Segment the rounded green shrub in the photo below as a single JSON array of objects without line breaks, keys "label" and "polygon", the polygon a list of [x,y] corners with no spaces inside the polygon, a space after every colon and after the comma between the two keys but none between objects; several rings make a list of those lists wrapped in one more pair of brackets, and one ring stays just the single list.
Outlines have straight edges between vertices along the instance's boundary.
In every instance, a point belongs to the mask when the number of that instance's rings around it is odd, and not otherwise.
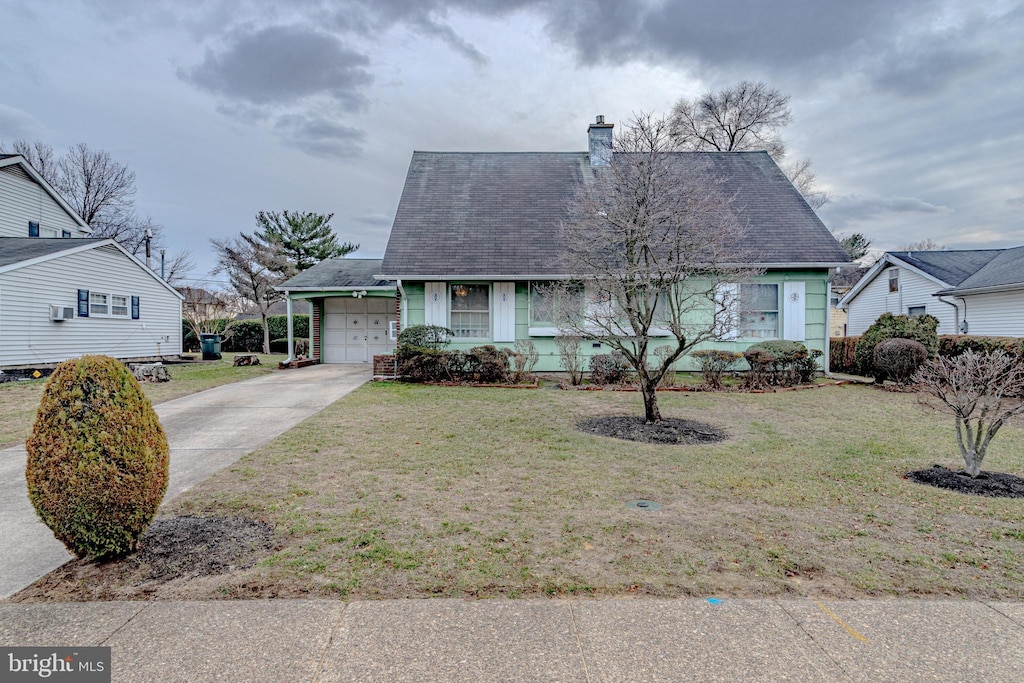
[{"label": "rounded green shrub", "polygon": [[135,550],[141,535],[154,516],[167,488],[169,468],[169,449],[166,436],[148,399],[126,366],[107,356],[86,356],[61,363],[46,383],[32,433],[25,446],[28,454],[26,473],[29,498],[40,518],[75,555],[99,558],[122,556]]},{"label": "rounded green shrub", "polygon": [[876,344],[874,352],[874,365],[880,372],[900,385],[906,385],[917,370],[924,364],[928,356],[927,351],[923,344],[915,340],[896,338],[891,338]]},{"label": "rounded green shrub", "polygon": [[924,345],[929,357],[935,356],[938,349],[938,340],[937,329],[939,322],[934,316],[928,315],[911,317],[906,315],[894,315],[884,312],[864,333],[857,344],[855,354],[858,371],[861,375],[874,376],[876,382],[881,383],[886,378],[883,371],[874,365],[874,350],[878,343],[891,338],[913,339]]}]

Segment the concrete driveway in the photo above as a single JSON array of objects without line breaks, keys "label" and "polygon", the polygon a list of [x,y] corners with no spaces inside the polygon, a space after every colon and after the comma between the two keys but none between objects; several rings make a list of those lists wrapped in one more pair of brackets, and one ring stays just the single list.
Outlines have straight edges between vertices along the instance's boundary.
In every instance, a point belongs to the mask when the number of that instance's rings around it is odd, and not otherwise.
[{"label": "concrete driveway", "polygon": [[[157,405],[155,409],[167,434],[171,451],[169,487],[164,501],[169,500],[268,441],[313,415],[369,380],[373,369],[367,364],[354,365],[322,365],[277,372],[250,380],[225,385]],[[25,478],[26,453],[23,446],[0,451],[0,598],[6,598],[72,558],[48,528],[38,520],[28,499]]]}]

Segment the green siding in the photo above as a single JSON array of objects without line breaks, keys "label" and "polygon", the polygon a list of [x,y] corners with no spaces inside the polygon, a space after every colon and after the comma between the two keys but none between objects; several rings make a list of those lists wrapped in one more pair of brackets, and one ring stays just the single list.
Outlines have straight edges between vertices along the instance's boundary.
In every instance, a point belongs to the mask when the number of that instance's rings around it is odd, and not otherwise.
[{"label": "green siding", "polygon": [[[773,271],[756,278],[757,282],[776,284],[780,285],[780,299],[784,299],[782,289],[785,281],[801,281],[805,283],[805,344],[808,348],[825,351],[827,338],[827,270],[808,270],[804,271]],[[540,356],[536,370],[544,372],[561,371],[557,347],[552,337],[529,337],[529,282],[517,282],[515,289],[516,297],[515,304],[516,316],[515,333],[517,339],[531,339]],[[424,323],[424,287],[422,282],[402,283],[408,299],[403,327]],[[712,342],[700,345],[698,349],[710,348],[742,352],[757,340],[730,341]],[[609,346],[599,342],[584,340],[581,344],[581,353],[584,357],[585,367],[592,355],[610,352]],[[453,342],[449,348],[463,350],[494,342],[486,341]],[[679,370],[690,370],[698,368],[691,358],[685,357],[675,364]],[[780,303],[780,329],[785,318],[786,301]],[[655,339],[650,347],[652,352],[656,347],[669,344]],[[513,348],[513,343],[497,343],[498,347]]]}]

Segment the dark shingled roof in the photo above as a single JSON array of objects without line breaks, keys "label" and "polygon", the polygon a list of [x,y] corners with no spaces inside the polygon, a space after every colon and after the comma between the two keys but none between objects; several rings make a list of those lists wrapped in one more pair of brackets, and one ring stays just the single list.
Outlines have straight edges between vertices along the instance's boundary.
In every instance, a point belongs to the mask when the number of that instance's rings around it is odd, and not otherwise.
[{"label": "dark shingled roof", "polygon": [[394,286],[392,282],[374,277],[380,273],[382,261],[378,259],[363,259],[331,258],[320,262],[278,286],[278,289],[287,290],[313,289],[326,290],[337,288],[348,288]]},{"label": "dark shingled roof", "polygon": [[942,293],[952,293],[973,290],[993,288],[1009,288],[1024,287],[1024,247],[1017,247],[994,252],[997,254],[977,271],[958,283],[950,283],[955,285],[951,290],[946,290]]},{"label": "dark shingled roof", "polygon": [[44,238],[0,237],[0,268],[20,262],[61,252],[88,244],[93,244],[107,240],[100,238]]},{"label": "dark shingled roof", "polygon": [[1004,251],[996,248],[988,250],[964,250],[908,251],[888,252],[893,256],[951,286],[956,286],[985,266]]},{"label": "dark shingled roof", "polygon": [[[558,264],[560,256],[559,223],[565,217],[567,201],[592,170],[587,153],[466,153],[414,152],[380,272],[387,277],[509,276],[522,277],[563,274]],[[743,250],[755,256],[747,259],[765,265],[833,264],[848,263],[848,256],[766,152],[696,152],[678,154],[694,171],[725,178],[725,193],[735,193],[734,205],[750,232],[750,243]]]}]

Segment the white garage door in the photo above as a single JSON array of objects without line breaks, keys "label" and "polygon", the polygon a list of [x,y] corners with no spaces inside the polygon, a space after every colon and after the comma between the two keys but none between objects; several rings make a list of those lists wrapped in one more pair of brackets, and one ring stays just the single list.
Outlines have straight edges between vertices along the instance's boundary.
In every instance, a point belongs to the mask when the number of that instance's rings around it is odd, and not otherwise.
[{"label": "white garage door", "polygon": [[396,320],[395,299],[382,297],[374,298],[368,297],[360,298],[338,297],[325,300],[323,337],[322,342],[322,362],[327,363],[342,363],[371,362],[374,355],[392,353],[396,344],[389,339],[389,323]]}]

